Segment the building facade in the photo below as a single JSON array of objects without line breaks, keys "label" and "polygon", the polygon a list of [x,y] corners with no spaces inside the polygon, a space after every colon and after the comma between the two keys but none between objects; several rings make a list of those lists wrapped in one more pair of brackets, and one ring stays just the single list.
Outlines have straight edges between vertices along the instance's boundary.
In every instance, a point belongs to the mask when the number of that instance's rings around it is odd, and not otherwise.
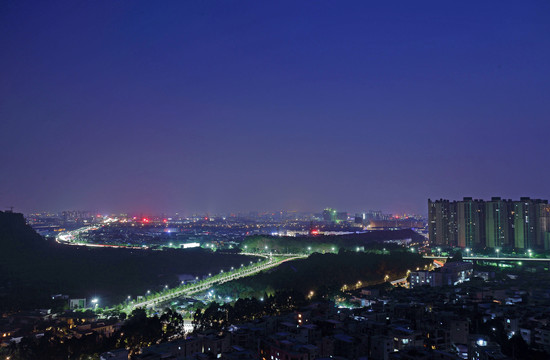
[{"label": "building facade", "polygon": [[494,197],[487,201],[466,197],[461,201],[451,201],[444,199],[434,201],[428,200],[429,226],[429,237],[432,244],[439,246],[447,246],[471,248],[550,249],[550,206],[547,200],[533,199],[524,196],[517,201]]}]

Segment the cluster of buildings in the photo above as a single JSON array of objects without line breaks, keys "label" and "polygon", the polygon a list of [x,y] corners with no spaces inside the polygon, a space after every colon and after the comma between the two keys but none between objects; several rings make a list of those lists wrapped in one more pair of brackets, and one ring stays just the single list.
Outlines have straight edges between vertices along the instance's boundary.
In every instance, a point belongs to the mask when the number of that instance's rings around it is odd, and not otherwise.
[{"label": "cluster of buildings", "polygon": [[[425,286],[387,291],[382,287],[367,288],[356,292],[354,299],[366,306],[357,309],[339,308],[328,302],[315,303],[290,313],[278,316],[269,316],[246,323],[232,325],[228,331],[217,333],[210,331],[195,333],[185,338],[144,348],[134,359],[146,360],[167,359],[177,360],[198,359],[251,359],[274,360],[351,359],[387,360],[508,360],[513,358],[511,347],[519,341],[523,342],[529,354],[538,354],[543,359],[550,351],[550,290],[546,287],[548,280],[542,273],[544,280],[537,279],[538,284],[528,284],[512,275],[496,280],[494,276],[485,281],[459,283],[454,286]],[[117,352],[102,354],[102,359],[117,360]],[[118,350],[122,360],[128,354]],[[535,279],[541,274],[532,273]]]},{"label": "cluster of buildings", "polygon": [[[429,359],[439,359],[456,360],[461,359],[450,350],[445,350],[442,342],[437,344],[443,348],[428,348],[424,346],[426,334],[410,321],[400,317],[405,309],[400,306],[385,306],[383,302],[374,305],[377,310],[365,310],[356,316],[348,309],[337,309],[332,302],[314,304],[291,313],[279,316],[270,316],[248,323],[233,325],[230,330],[223,333],[206,332],[194,334],[185,338],[144,348],[134,359],[145,360],[170,359],[174,360],[201,359],[254,359],[269,360],[364,359],[381,360],[402,359],[411,349]],[[468,342],[468,323],[457,319],[460,323],[449,322],[449,326],[459,329],[453,333],[453,340]],[[102,359],[109,360],[126,359],[127,352],[120,350],[102,354]]]},{"label": "cluster of buildings", "polygon": [[12,314],[8,317],[0,318],[0,348],[9,347],[12,343],[19,344],[23,338],[34,338],[39,339],[45,336],[46,333],[53,333],[62,340],[66,341],[74,338],[79,339],[93,334],[101,338],[108,338],[120,330],[123,322],[116,319],[101,319],[95,314],[88,312],[77,312],[69,311],[57,314],[45,309],[37,310]]},{"label": "cluster of buildings", "polygon": [[433,287],[457,285],[465,281],[469,281],[473,274],[473,263],[469,262],[457,261],[455,262],[446,262],[444,266],[431,271],[427,270],[419,270],[410,273],[410,287],[412,288],[425,285]]},{"label": "cluster of buildings", "polygon": [[524,196],[518,201],[494,197],[488,201],[466,197],[461,201],[451,201],[443,199],[434,201],[428,200],[428,211],[429,215],[428,224],[430,242],[435,245],[468,248],[497,248],[520,249],[550,249],[550,206],[547,200],[533,199]]},{"label": "cluster of buildings", "polygon": [[318,218],[325,224],[342,224],[347,223],[351,225],[369,230],[393,230],[414,228],[417,229],[421,229],[425,227],[425,220],[422,216],[405,214],[401,216],[399,215],[387,214],[380,211],[370,211],[359,213],[355,213],[355,215],[351,215],[346,212],[338,211],[331,208],[325,208]]},{"label": "cluster of buildings", "polygon": [[[130,355],[131,360],[205,360],[215,359],[238,360],[256,359],[267,360],[359,359],[382,360],[513,360],[514,346],[523,346],[524,358],[548,358],[550,351],[550,279],[545,272],[534,271],[528,274],[524,273],[490,276],[484,281],[459,282],[453,286],[414,286],[410,289],[396,288],[389,290],[383,286],[371,287],[354,291],[354,300],[363,306],[353,309],[337,307],[331,302],[316,302],[292,312],[275,316],[267,316],[249,322],[231,325],[225,332],[210,331],[196,332],[172,341],[158,343],[142,348],[138,354]],[[54,330],[58,338],[65,342],[69,339],[90,336],[98,340],[116,338],[123,324],[119,321],[98,320],[95,315],[82,313],[51,314],[47,312],[19,313],[0,321],[0,335],[3,347],[21,340],[23,336],[39,337]],[[129,351],[122,348],[102,353],[100,358],[104,360],[129,359]]]}]

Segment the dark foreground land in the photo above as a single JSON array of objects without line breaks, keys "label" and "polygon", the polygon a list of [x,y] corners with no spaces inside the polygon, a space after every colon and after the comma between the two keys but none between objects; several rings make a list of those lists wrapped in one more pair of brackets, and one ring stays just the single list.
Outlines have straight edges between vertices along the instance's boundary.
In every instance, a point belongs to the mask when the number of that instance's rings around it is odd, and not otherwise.
[{"label": "dark foreground land", "polygon": [[173,286],[179,282],[177,274],[187,274],[199,276],[236,266],[253,258],[235,254],[221,254],[201,249],[171,250],[161,251],[79,247],[62,245],[45,240],[26,224],[22,214],[6,212],[0,212],[0,312],[39,308],[54,308],[66,305],[66,300],[56,303],[50,296],[54,294],[64,294],[74,297],[88,298],[96,296],[101,298],[102,306],[116,304],[130,295],[144,294],[148,289],[154,291],[165,285]]},{"label": "dark foreground land", "polygon": [[418,254],[414,254],[402,248],[397,247],[391,253],[361,252],[341,250],[338,254],[326,254],[314,253],[307,258],[285,263],[270,272],[263,272],[259,274],[220,285],[215,289],[219,295],[229,296],[233,298],[254,296],[259,298],[265,295],[271,295],[278,291],[287,291],[296,292],[306,296],[321,298],[331,298],[346,290],[382,283],[386,281],[406,277],[408,270],[414,270],[419,267],[427,266],[430,262]]}]

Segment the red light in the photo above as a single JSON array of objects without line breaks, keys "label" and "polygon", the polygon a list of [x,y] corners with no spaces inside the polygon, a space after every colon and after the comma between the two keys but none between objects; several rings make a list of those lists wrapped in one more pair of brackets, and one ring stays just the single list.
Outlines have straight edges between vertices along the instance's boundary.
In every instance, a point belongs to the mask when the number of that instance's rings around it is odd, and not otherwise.
[{"label": "red light", "polygon": [[149,223],[150,220],[148,218],[144,218],[143,217],[142,222],[147,223]]},{"label": "red light", "polygon": [[311,232],[312,235],[317,235],[319,234],[319,230],[315,229],[312,229]]},{"label": "red light", "polygon": [[163,222],[166,223],[167,223],[167,219],[163,219]]}]

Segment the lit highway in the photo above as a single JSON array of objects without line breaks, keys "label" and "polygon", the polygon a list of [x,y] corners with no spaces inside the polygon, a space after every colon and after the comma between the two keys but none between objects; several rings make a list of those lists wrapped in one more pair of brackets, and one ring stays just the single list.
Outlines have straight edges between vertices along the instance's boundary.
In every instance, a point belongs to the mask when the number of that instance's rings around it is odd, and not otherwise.
[{"label": "lit highway", "polygon": [[[129,312],[137,308],[150,307],[160,304],[175,298],[189,296],[210,289],[212,286],[252,275],[268,269],[273,268],[285,262],[307,257],[304,255],[294,255],[291,257],[274,261],[272,257],[268,257],[268,261],[241,269],[240,268],[230,272],[219,274],[214,277],[210,277],[195,284],[169,293],[160,294],[154,298],[138,302],[133,302],[127,305],[126,308]],[[247,254],[249,255],[262,256],[257,254]]]},{"label": "lit highway", "polygon": [[[468,260],[472,261],[476,260],[480,261],[484,260],[489,261],[531,261],[546,262],[550,262],[550,258],[543,258],[521,257],[504,257],[506,256],[498,257],[494,256],[488,257],[468,256],[464,256],[462,260]],[[424,255],[423,257],[429,259],[446,259],[449,257],[445,256]]]},{"label": "lit highway", "polygon": [[148,246],[137,246],[105,244],[97,244],[84,242],[79,239],[80,234],[93,230],[96,230],[100,227],[96,226],[86,226],[78,229],[64,232],[62,232],[56,236],[56,242],[60,243],[60,244],[77,246],[98,247],[123,248],[125,248],[134,250],[139,249],[148,249]]}]

